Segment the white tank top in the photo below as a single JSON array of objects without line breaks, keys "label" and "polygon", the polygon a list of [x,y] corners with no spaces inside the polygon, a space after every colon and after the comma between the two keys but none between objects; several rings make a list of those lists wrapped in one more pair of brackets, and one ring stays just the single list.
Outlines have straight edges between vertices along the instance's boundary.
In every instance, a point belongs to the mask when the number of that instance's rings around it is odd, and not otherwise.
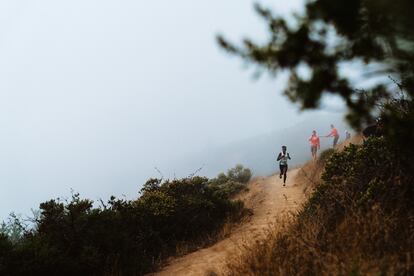
[{"label": "white tank top", "polygon": [[280,155],[282,156],[280,160],[279,159],[280,165],[287,165],[288,161],[288,154],[290,153],[286,152],[286,153],[283,157],[283,152],[281,152]]}]

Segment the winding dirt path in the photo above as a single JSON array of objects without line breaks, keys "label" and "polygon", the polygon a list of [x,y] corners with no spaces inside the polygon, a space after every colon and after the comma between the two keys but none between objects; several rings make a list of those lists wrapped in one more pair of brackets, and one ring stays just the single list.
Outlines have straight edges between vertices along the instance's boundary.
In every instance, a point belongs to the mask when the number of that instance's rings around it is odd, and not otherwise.
[{"label": "winding dirt path", "polygon": [[283,187],[282,182],[278,175],[265,178],[260,178],[249,184],[249,191],[242,195],[240,199],[244,201],[247,208],[251,209],[253,212],[252,216],[245,222],[236,227],[232,232],[229,237],[209,247],[194,252],[172,261],[161,271],[152,275],[165,276],[180,276],[184,275],[193,276],[217,275],[224,271],[226,259],[230,256],[238,252],[245,242],[252,242],[259,241],[263,238],[270,223],[274,222],[277,217],[287,212],[294,211],[302,204],[305,199],[302,185],[296,182],[296,176],[299,170],[299,168],[288,172],[288,182],[286,187]]}]

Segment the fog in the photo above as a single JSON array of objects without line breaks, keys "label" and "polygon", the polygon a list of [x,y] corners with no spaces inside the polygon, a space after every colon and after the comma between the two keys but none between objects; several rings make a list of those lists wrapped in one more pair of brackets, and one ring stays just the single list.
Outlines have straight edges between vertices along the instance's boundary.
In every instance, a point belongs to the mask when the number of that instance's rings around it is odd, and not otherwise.
[{"label": "fog", "polygon": [[[214,39],[217,33],[223,33],[235,40],[248,35],[263,39],[267,30],[252,8],[253,1],[227,0],[194,1],[90,0],[59,1],[51,0],[32,1],[26,0],[0,1],[0,177],[2,188],[0,196],[0,221],[12,211],[26,215],[41,202],[52,198],[69,196],[71,189],[90,199],[107,199],[110,195],[136,197],[140,187],[149,177],[160,176],[154,167],[158,167],[166,177],[188,175],[204,163],[208,163],[202,172],[211,177],[234,162],[243,162],[255,167],[248,157],[228,159],[227,163],[213,164],[220,150],[250,139],[292,127],[311,118],[335,116],[335,120],[340,120],[343,111],[341,103],[334,99],[327,102],[323,112],[298,113],[298,108],[281,95],[284,85],[283,76],[275,80],[265,76],[257,80],[252,79],[253,71],[238,59],[230,57],[217,46]],[[261,1],[272,5],[281,15],[300,8],[301,1]],[[306,145],[306,137],[286,137],[287,139],[302,139]],[[257,163],[265,162],[256,156]],[[268,169],[259,172],[268,173]]]}]

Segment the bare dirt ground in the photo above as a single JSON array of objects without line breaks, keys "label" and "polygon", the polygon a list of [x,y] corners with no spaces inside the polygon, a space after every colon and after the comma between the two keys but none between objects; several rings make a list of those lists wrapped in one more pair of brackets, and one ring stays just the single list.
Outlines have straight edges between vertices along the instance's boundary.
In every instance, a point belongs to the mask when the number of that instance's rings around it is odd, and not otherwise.
[{"label": "bare dirt ground", "polygon": [[178,275],[204,276],[207,275],[223,275],[225,270],[226,260],[234,254],[236,254],[244,244],[252,242],[259,242],[263,239],[270,224],[288,212],[295,212],[305,199],[303,187],[295,177],[300,169],[296,169],[288,172],[288,179],[286,187],[283,187],[282,182],[278,175],[257,179],[249,185],[249,191],[241,195],[239,199],[243,200],[247,208],[251,209],[253,212],[249,219],[239,225],[231,232],[230,236],[207,248],[202,249],[173,260],[168,264],[159,272],[153,275],[165,276]]}]

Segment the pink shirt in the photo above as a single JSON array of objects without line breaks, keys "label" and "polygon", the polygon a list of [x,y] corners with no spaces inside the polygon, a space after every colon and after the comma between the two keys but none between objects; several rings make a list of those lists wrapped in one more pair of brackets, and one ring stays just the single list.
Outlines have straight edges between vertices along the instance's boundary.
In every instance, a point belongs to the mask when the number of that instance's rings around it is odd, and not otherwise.
[{"label": "pink shirt", "polygon": [[319,136],[315,135],[312,135],[309,139],[311,146],[316,146],[320,147],[320,141]]}]

